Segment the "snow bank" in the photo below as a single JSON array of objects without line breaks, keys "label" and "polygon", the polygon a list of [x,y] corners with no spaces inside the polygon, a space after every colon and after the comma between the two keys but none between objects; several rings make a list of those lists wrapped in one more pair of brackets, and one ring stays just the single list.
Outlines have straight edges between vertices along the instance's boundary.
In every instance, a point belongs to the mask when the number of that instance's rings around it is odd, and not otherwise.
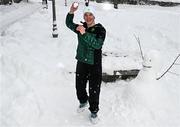
[{"label": "snow bank", "polygon": [[[170,127],[179,127],[180,109],[180,88],[179,84],[180,80],[178,76],[169,73],[160,80],[155,80],[155,77],[163,73],[169,66],[180,51],[180,28],[179,7],[168,8],[140,6],[120,6],[118,10],[112,8],[109,10],[103,10],[103,4],[90,3],[95,7],[98,16],[96,20],[104,25],[107,31],[107,37],[104,43],[103,52],[109,56],[103,56],[103,71],[111,72],[112,69],[119,69],[138,68],[142,69],[137,78],[131,81],[121,81],[113,83],[102,84],[99,115],[101,120],[97,127],[117,127],[121,126],[126,127],[157,127],[161,126]],[[70,127],[79,126],[92,126],[88,120],[88,110],[81,114],[76,114],[76,108],[78,104],[76,97],[74,82],[74,75],[76,62],[75,58],[77,42],[76,35],[65,26],[65,17],[69,9],[70,1],[67,8],[62,1],[57,1],[57,20],[59,35],[57,39],[52,38],[52,23],[51,4],[48,10],[41,9],[32,15],[23,19],[12,25],[6,30],[4,36],[0,36],[0,77],[1,83],[0,92],[1,98],[0,109],[0,127],[30,127],[41,126],[52,127],[66,126]],[[140,39],[144,55],[146,59],[147,65],[152,64],[152,68],[142,68],[143,61],[142,61],[138,45],[134,37],[134,33]],[[75,17],[75,22],[79,23],[82,19],[82,13],[83,5],[81,3]],[[175,73],[180,73],[180,67],[174,66],[171,71]]]}]

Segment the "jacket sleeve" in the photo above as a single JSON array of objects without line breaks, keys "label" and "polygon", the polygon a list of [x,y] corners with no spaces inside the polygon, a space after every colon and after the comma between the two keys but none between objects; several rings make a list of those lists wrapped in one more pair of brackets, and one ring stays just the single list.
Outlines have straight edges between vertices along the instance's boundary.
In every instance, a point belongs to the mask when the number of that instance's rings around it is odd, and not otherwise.
[{"label": "jacket sleeve", "polygon": [[73,23],[74,14],[72,14],[68,13],[66,17],[66,26],[70,29],[76,33],[78,33],[78,31],[76,31],[76,29],[78,26],[78,24]]},{"label": "jacket sleeve", "polygon": [[82,35],[81,34],[79,35],[84,41],[84,42],[95,49],[99,49],[103,47],[102,46],[104,42],[106,34],[106,31],[103,27],[101,28],[100,29],[97,34],[98,35],[90,33],[87,32]]}]

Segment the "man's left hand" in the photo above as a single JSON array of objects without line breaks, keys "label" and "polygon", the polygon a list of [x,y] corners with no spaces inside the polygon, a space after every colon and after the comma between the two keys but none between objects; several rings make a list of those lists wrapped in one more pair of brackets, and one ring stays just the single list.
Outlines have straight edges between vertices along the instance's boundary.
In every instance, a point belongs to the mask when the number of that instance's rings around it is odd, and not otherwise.
[{"label": "man's left hand", "polygon": [[85,32],[85,27],[84,29],[83,25],[79,25],[76,29],[78,31],[83,35]]}]

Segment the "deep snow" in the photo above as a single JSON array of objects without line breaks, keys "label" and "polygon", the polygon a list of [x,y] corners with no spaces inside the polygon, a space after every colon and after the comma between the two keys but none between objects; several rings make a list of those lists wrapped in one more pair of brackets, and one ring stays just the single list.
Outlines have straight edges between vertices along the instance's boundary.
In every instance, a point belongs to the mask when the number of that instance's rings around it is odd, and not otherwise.
[{"label": "deep snow", "polygon": [[[180,108],[180,79],[178,74],[180,74],[180,65],[175,65],[170,71],[176,74],[168,73],[158,81],[154,79],[161,75],[171,64],[175,58],[180,52],[180,7],[165,8],[156,6],[136,6],[120,5],[118,10],[113,9],[112,5],[104,9],[104,4],[90,3],[96,10],[96,21],[102,23],[105,27],[107,31],[107,37],[103,47],[103,53],[109,54],[107,57],[103,56],[103,71],[111,74],[114,69],[130,69],[139,68],[141,71],[136,79],[129,81],[119,81],[112,83],[102,84],[100,103],[100,109],[99,113],[100,121],[96,126],[101,127],[162,127],[180,127]],[[60,127],[81,127],[92,126],[88,119],[89,112],[88,110],[80,114],[76,113],[78,102],[76,98],[74,80],[74,74],[76,62],[75,57],[77,42],[76,35],[65,26],[65,17],[68,11],[71,2],[68,0],[68,7],[65,7],[63,1],[57,0],[56,4],[57,10],[57,19],[59,38],[56,39],[52,38],[52,24],[51,5],[49,1],[49,10],[40,9],[25,18],[21,19],[10,25],[5,30],[3,36],[0,36],[0,100],[0,127]],[[12,5],[18,9],[15,10],[11,6],[5,8],[9,11],[4,11],[0,18],[9,22],[14,18],[8,18],[11,16],[15,18],[17,16],[9,14],[17,11],[23,7],[25,3],[21,3],[22,7],[16,4]],[[153,65],[150,69],[142,67],[142,61],[138,45],[134,36],[134,34],[140,38],[141,43],[144,55],[149,65]],[[78,23],[82,20],[83,3],[80,2],[79,10],[76,12],[74,21]],[[38,4],[36,0],[32,0],[29,4]],[[6,26],[5,22],[1,22],[2,27]],[[4,6],[0,6],[1,14]],[[29,12],[32,11],[32,8],[28,8]],[[179,59],[176,63],[180,63]]]}]

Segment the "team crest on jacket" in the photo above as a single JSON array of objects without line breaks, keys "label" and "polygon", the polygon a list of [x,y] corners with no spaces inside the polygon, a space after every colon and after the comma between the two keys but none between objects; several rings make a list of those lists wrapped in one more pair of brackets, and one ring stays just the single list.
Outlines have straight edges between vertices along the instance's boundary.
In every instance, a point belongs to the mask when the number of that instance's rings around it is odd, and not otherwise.
[{"label": "team crest on jacket", "polygon": [[91,32],[94,32],[95,30],[95,28],[93,28],[92,27]]}]

